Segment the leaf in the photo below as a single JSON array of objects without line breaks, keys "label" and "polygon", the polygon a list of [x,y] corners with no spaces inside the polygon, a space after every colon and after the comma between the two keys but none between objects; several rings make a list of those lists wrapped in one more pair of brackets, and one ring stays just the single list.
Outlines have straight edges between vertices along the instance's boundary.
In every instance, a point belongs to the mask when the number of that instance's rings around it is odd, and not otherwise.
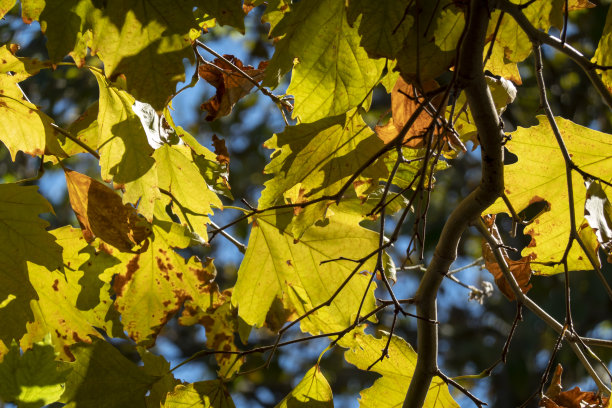
[{"label": "leaf", "polygon": [[11,10],[15,5],[16,4],[16,0],[0,0],[0,18],[3,18],[7,12]]},{"label": "leaf", "polygon": [[0,184],[0,264],[10,263],[11,264],[29,261],[43,266],[50,270],[58,268],[62,265],[62,249],[55,241],[55,237],[46,231],[49,223],[38,217],[40,213],[54,212],[52,206],[39,194],[36,186],[22,186],[15,184]]},{"label": "leaf", "polygon": [[[502,270],[497,262],[490,245],[483,239],[482,242],[482,251],[486,269],[493,275],[496,284],[502,293],[510,300],[515,300],[515,296],[510,284],[504,276]],[[524,257],[517,261],[510,259],[505,249],[500,247],[502,255],[506,262],[510,271],[516,280],[523,293],[527,293],[533,286],[529,283],[532,273],[529,256]],[[496,225],[494,216],[484,218],[490,233],[498,242],[502,242]]]},{"label": "leaf", "polygon": [[37,294],[29,281],[25,263],[3,257],[0,261],[0,297],[3,306],[0,309],[0,320],[2,323],[2,330],[0,330],[0,360],[4,353],[8,352],[7,345],[11,345],[12,340],[20,340],[27,330],[26,323],[34,320],[34,316],[30,307],[30,302],[37,298]]},{"label": "leaf", "polygon": [[157,378],[146,373],[146,371],[126,358],[114,347],[106,341],[95,339],[92,344],[75,344],[70,350],[77,360],[69,364],[72,370],[67,379],[65,392],[60,400],[65,403],[72,403],[72,407],[102,408],[106,407],[125,408],[145,408],[145,396]]},{"label": "leaf", "polygon": [[92,54],[97,54],[104,63],[106,77],[111,78],[121,74],[126,76],[127,89],[136,99],[150,104],[157,110],[163,110],[169,97],[174,94],[177,82],[185,82],[184,57],[193,62],[193,53],[191,49],[190,29],[198,28],[193,14],[194,0],[180,0],[169,2],[162,0],[152,0],[145,2],[137,0],[108,0],[103,10],[98,11],[93,20]]},{"label": "leaf", "polygon": [[602,397],[596,392],[583,391],[577,386],[570,390],[562,391],[561,378],[563,369],[560,363],[556,368],[550,385],[540,402],[539,406],[547,408],[576,408],[589,407],[598,408],[609,407],[611,399],[608,397]]},{"label": "leaf", "polygon": [[244,23],[245,13],[242,7],[242,1],[238,0],[206,0],[208,1],[198,3],[197,7],[202,10],[208,15],[215,18],[220,25],[229,25],[236,28],[244,35],[245,29]]},{"label": "leaf", "polygon": [[[370,58],[379,58],[383,57],[393,59],[402,47],[414,20],[413,16],[405,14],[406,9],[410,4],[409,0],[385,0],[377,2],[366,0],[350,0],[348,10],[348,22],[351,26],[358,24],[358,31],[361,38],[360,44],[367,52]],[[357,21],[361,14],[361,19]]]},{"label": "leaf", "polygon": [[[592,62],[604,67],[608,67],[612,66],[612,9],[609,9],[602,34],[599,41],[598,46],[592,59]],[[604,84],[608,89],[608,91],[612,93],[612,69],[606,69],[597,71],[601,76]]]},{"label": "leaf", "polygon": [[288,408],[302,405],[315,408],[333,408],[333,397],[331,388],[328,383],[319,366],[317,364],[309,370],[298,384],[275,408]]},{"label": "leaf", "polygon": [[[360,408],[373,407],[396,407],[401,406],[405,398],[416,365],[417,355],[410,345],[398,336],[392,336],[388,351],[389,356],[376,363],[370,370],[383,375],[374,382],[373,386],[361,392]],[[345,341],[351,344],[351,348],[345,352],[344,356],[347,361],[362,370],[366,370],[373,363],[380,358],[387,341],[387,337],[377,338],[354,330]],[[430,408],[460,407],[452,398],[444,381],[438,377],[434,377],[430,385],[423,407]]]},{"label": "leaf", "polygon": [[[569,209],[564,160],[548,122],[544,116],[538,116],[539,125],[528,128],[520,128],[511,134],[513,138],[505,146],[518,157],[518,163],[505,166],[505,192],[515,210],[519,212],[536,202],[546,201],[550,209],[539,216],[524,230],[532,239],[528,247],[523,250],[522,255],[531,257],[531,266],[536,273],[547,275],[562,272],[564,267],[558,264],[562,257],[569,239]],[[583,127],[557,116],[556,121],[573,162],[581,169],[593,175],[605,176],[612,172],[612,159],[609,155],[610,147],[610,135]],[[592,266],[578,245],[573,245],[568,257],[569,270],[591,270]],[[573,201],[576,209],[584,208],[586,193],[582,177],[578,172],[572,172],[574,194]],[[496,203],[487,209],[484,213],[509,212],[500,198]],[[581,228],[583,216],[579,209],[576,213],[576,225]],[[590,245],[591,252],[596,248],[596,240],[594,246]]]},{"label": "leaf", "polygon": [[195,408],[234,408],[235,406],[228,391],[221,380],[213,380],[209,381],[205,381],[184,385],[178,385],[173,392],[169,393],[162,408],[182,408],[186,407]]},{"label": "leaf", "polygon": [[176,386],[182,382],[174,378],[174,376],[170,370],[170,364],[163,356],[159,356],[152,353],[141,347],[138,347],[137,349],[143,363],[143,368],[145,373],[156,378],[156,380],[146,398],[146,404],[147,408],[159,408],[164,402],[168,393],[173,391]]},{"label": "leaf", "polygon": [[[497,46],[496,47],[497,41],[493,47],[491,55],[485,65],[485,69],[496,75],[511,81],[517,85],[522,85],[522,82],[517,63],[509,61],[506,59],[503,47]],[[486,53],[488,51],[490,44],[485,47]],[[508,16],[504,16],[504,18],[509,18]]]},{"label": "leaf", "polygon": [[149,144],[154,150],[160,147],[164,144],[179,144],[181,141],[175,131],[167,122],[164,115],[159,115],[151,105],[136,100],[132,108],[135,114],[139,117],[147,138]]},{"label": "leaf", "polygon": [[43,342],[34,344],[32,350],[26,350],[22,355],[16,343],[12,344],[9,351],[0,364],[0,398],[3,402],[16,403],[19,407],[30,408],[38,408],[58,401],[64,390],[64,384],[67,374],[66,365],[55,361],[55,353],[48,335]]},{"label": "leaf", "polygon": [[0,123],[0,141],[5,144],[10,152],[11,158],[14,162],[17,151],[21,151],[32,156],[38,156],[44,154],[49,154],[66,157],[65,153],[61,149],[57,141],[57,131],[51,126],[53,120],[24,98],[21,90],[17,84],[18,79],[4,74],[0,74],[0,114],[3,119]]},{"label": "leaf", "polygon": [[[381,149],[384,145],[371,131],[359,114],[354,111],[348,114],[323,119],[316,122],[288,127],[281,133],[275,135],[263,145],[274,150],[271,161],[263,171],[267,174],[274,174],[273,178],[265,183],[265,189],[259,202],[260,209],[289,201],[294,203],[310,200],[323,196],[336,194],[352,174],[372,157],[372,153]],[[356,180],[354,184],[359,193],[378,182],[379,178],[387,176],[387,170],[382,162],[377,162],[364,171]],[[326,212],[327,204],[323,202],[313,210],[306,211],[317,211],[309,218],[311,222],[301,219],[302,225],[297,225],[295,232],[297,237],[317,220],[322,218]]]},{"label": "leaf", "polygon": [[[199,323],[206,329],[206,348],[210,350],[217,350],[230,351],[236,353],[240,351],[234,340],[235,335],[240,329],[240,320],[237,313],[237,309],[231,305],[231,298],[232,290],[228,289],[217,295],[215,294],[215,300],[208,309],[203,309],[194,302],[188,300],[185,304],[185,308],[179,321],[181,325],[191,325]],[[218,376],[223,379],[231,379],[234,374],[238,372],[245,361],[245,357],[240,357],[235,354],[229,354],[217,353],[215,358],[219,366],[218,372]]]},{"label": "leaf", "polygon": [[[75,121],[71,123],[67,130],[68,132],[93,150],[96,150],[98,145],[98,125],[97,121],[98,111],[98,102],[96,101],[85,110]],[[62,148],[68,156],[72,156],[76,154],[86,152],[85,149],[70,139],[61,134],[58,134],[58,140]]]},{"label": "leaf", "polygon": [[193,158],[191,149],[186,146],[174,146],[164,145],[155,151],[154,156],[158,166],[159,187],[171,193],[173,201],[173,210],[182,222],[190,226],[191,230],[197,233],[203,240],[207,240],[206,224],[210,222],[209,215],[213,213],[212,207],[222,208],[222,204],[219,198],[206,182]]},{"label": "leaf", "polygon": [[120,196],[115,193],[112,189],[94,179],[80,173],[64,168],[71,205],[83,230],[83,235],[88,242],[93,241],[94,237],[98,237],[107,243],[125,252],[129,252],[135,245],[139,245],[150,234],[151,230],[145,221],[139,217],[132,206],[123,204]]},{"label": "leaf", "polygon": [[117,296],[115,304],[122,317],[122,321],[130,337],[140,345],[149,346],[154,344],[155,338],[161,329],[167,322],[181,307],[186,300],[191,300],[195,306],[205,310],[212,305],[218,292],[217,286],[214,282],[216,271],[210,258],[203,264],[196,256],[186,260],[172,248],[184,248],[190,245],[191,238],[166,223],[159,222],[153,224],[153,233],[146,251],[133,255],[112,253],[123,261],[116,271],[120,273],[114,277],[113,288]]},{"label": "leaf", "polygon": [[35,320],[27,325],[28,332],[21,342],[22,348],[28,348],[35,342],[43,339],[47,333],[51,333],[54,346],[63,359],[74,359],[68,347],[77,342],[91,343],[91,337],[101,337],[100,329],[106,332],[107,336],[123,337],[123,332],[118,315],[114,309],[109,284],[102,281],[100,276],[104,271],[117,263],[116,259],[103,252],[97,252],[85,242],[80,231],[69,226],[52,231],[64,251],[64,260],[65,266],[61,269],[50,272],[38,266],[29,264],[28,269],[30,281],[37,294],[37,300],[30,303]]},{"label": "leaf", "polygon": [[[18,57],[14,54],[20,47],[16,44],[4,44],[0,49],[0,73],[5,74],[10,73],[15,82],[19,82],[32,76],[35,75],[42,69],[51,67],[51,63],[47,61],[43,61],[33,58]],[[1,5],[0,7],[0,16],[1,14]]]},{"label": "leaf", "polygon": [[586,190],[585,211],[584,209],[585,218],[595,233],[597,240],[608,256],[608,262],[612,263],[612,207],[608,198],[600,183],[588,179],[585,180]]},{"label": "leaf", "polygon": [[[395,139],[413,114],[417,109],[419,104],[414,99],[415,91],[413,86],[405,82],[403,78],[399,77],[391,93],[392,118],[385,126],[376,126],[375,130],[379,138],[386,144]],[[418,116],[404,138],[403,145],[412,148],[424,147],[426,143],[424,136],[427,130],[430,126],[433,120],[432,116],[427,112],[424,109]],[[439,85],[434,81],[430,81],[424,84],[425,92],[437,89]],[[440,97],[432,99],[433,106],[438,106],[440,103]],[[440,130],[435,130],[436,139],[443,134]]]},{"label": "leaf", "polygon": [[100,91],[99,110],[97,120],[99,133],[98,146],[100,157],[101,174],[104,181],[111,181],[124,187],[125,191],[123,198],[124,203],[138,204],[138,211],[148,220],[152,220],[154,202],[162,197],[158,187],[157,172],[155,161],[151,156],[153,151],[148,142],[140,120],[132,108],[136,100],[131,95],[110,84],[97,70],[90,70],[97,79]]},{"label": "leaf", "polygon": [[373,271],[375,264],[375,256],[362,265],[346,260],[337,260],[337,258],[359,259],[378,247],[378,233],[361,228],[358,223],[362,217],[340,212],[307,230],[298,242],[288,229],[292,210],[267,212],[263,215],[253,217],[252,229],[246,254],[238,272],[238,278],[232,297],[232,304],[238,307],[239,316],[250,325],[262,326],[275,299],[279,299],[287,310],[296,310],[299,315],[328,300],[356,268],[357,272],[330,305],[323,308],[301,321],[302,331],[313,333],[330,332],[344,329],[353,322],[361,301],[365,296],[362,315],[374,308],[373,285],[366,290],[370,276],[366,271]]},{"label": "leaf", "polygon": [[[291,82],[286,92],[295,96],[293,118],[299,117],[302,122],[312,122],[330,116],[342,114],[364,102],[373,87],[377,84],[384,66],[384,60],[377,61],[369,59],[366,52],[360,45],[361,39],[358,32],[358,28],[349,26],[344,8],[344,0],[314,0],[297,4],[272,30],[272,36],[283,36],[276,45],[276,50],[267,68],[263,86],[276,86],[282,77],[293,67]],[[317,35],[313,36],[312,27],[318,27]]]},{"label": "leaf", "polygon": [[[212,122],[220,117],[229,115],[233,107],[240,99],[249,94],[254,85],[251,81],[241,75],[233,66],[218,58],[216,58],[212,63],[200,65],[198,69],[199,76],[216,88],[216,94],[207,101],[201,105],[201,109],[209,112],[205,119]],[[260,62],[257,68],[250,66],[244,66],[240,60],[232,55],[224,55],[224,58],[240,69],[252,78],[255,82],[259,82],[263,79],[267,62],[265,61]]]}]

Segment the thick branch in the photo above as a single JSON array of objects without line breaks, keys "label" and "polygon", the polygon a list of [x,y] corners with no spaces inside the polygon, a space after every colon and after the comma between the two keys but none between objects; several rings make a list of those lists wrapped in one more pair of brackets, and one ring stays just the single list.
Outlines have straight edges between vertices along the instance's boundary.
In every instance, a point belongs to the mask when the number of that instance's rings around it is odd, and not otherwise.
[{"label": "thick branch", "polygon": [[[483,58],[485,38],[489,17],[488,8],[479,0],[471,0],[468,23],[463,41],[467,46],[461,49],[458,64],[458,82],[464,89],[478,132],[481,146],[482,174],[480,185],[452,212],[444,227],[432,260],[422,279],[416,295],[417,314],[433,321],[437,321],[436,298],[440,284],[456,257],[459,240],[471,221],[476,218],[501,195],[503,188],[503,160],[501,143],[503,135],[498,114],[484,77]],[[433,376],[439,372],[437,364],[438,344],[438,327],[423,320],[418,320],[417,346],[418,356],[416,368],[404,404],[404,408],[422,407]]]}]

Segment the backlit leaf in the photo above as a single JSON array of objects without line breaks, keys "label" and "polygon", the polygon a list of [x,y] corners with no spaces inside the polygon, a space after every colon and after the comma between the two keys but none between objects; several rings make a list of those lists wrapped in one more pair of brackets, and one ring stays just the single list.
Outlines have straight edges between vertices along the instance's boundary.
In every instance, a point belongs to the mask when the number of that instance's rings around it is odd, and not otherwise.
[{"label": "backlit leaf", "polygon": [[209,16],[216,19],[217,22],[221,25],[229,25],[237,29],[244,34],[245,27],[244,24],[245,13],[243,10],[241,0],[208,0],[203,2],[199,2],[197,5],[198,9],[202,10]]},{"label": "backlit leaf", "polygon": [[117,297],[116,306],[121,314],[123,324],[131,338],[141,345],[149,346],[153,344],[158,333],[167,322],[180,308],[186,300],[191,300],[194,305],[204,310],[211,306],[219,289],[213,281],[217,273],[210,258],[203,263],[196,257],[186,260],[172,248],[186,248],[190,243],[190,237],[178,234],[175,229],[169,228],[163,223],[154,223],[153,228],[154,235],[149,238],[149,243],[146,251],[135,255],[112,253],[123,261],[117,269],[120,273],[114,278],[113,287]]},{"label": "backlit leaf", "polygon": [[17,44],[7,44],[0,47],[0,73],[5,74],[10,72],[13,79],[17,82],[19,82],[38,73],[42,68],[51,68],[51,63],[47,61],[42,61],[32,58],[18,57],[14,54],[18,49]]},{"label": "backlit leaf", "polygon": [[118,315],[113,306],[109,284],[102,281],[99,276],[107,269],[116,264],[117,260],[102,252],[97,252],[85,242],[80,231],[69,226],[52,231],[57,238],[57,242],[64,248],[64,268],[50,272],[41,267],[32,264],[28,265],[30,281],[37,294],[37,300],[30,303],[35,318],[33,322],[28,324],[28,333],[22,340],[22,347],[27,348],[50,332],[56,349],[64,359],[72,359],[68,346],[78,342],[90,343],[92,337],[102,337],[96,328],[102,329],[110,336],[124,336]]},{"label": "backlit leaf", "polygon": [[[356,268],[355,274],[329,307],[324,307],[300,322],[302,330],[310,333],[331,332],[343,329],[353,322],[361,300],[365,297],[362,314],[366,313],[374,307],[373,285],[366,291],[370,275],[362,272],[374,270],[375,256],[363,265],[359,265],[349,259],[359,259],[378,247],[378,233],[361,228],[358,223],[361,217],[340,212],[307,230],[298,242],[288,229],[293,210],[267,212],[263,215],[254,217],[246,254],[238,272],[238,278],[232,298],[232,303],[238,306],[239,315],[250,325],[262,326],[275,299],[279,299],[287,310],[296,310],[299,315],[328,300]],[[336,260],[340,256],[350,260]]]},{"label": "backlit leaf", "polygon": [[[295,105],[293,116],[304,122],[313,122],[324,117],[341,114],[362,103],[379,79],[384,66],[384,60],[377,61],[369,59],[366,52],[360,45],[361,38],[358,33],[358,28],[348,26],[343,0],[314,0],[295,4],[291,12],[287,13],[272,31],[273,36],[284,36],[276,45],[275,53],[266,70],[265,86],[276,86],[281,78],[293,67],[291,82],[287,92],[295,96]],[[317,33],[313,36],[312,27],[317,27]]]},{"label": "backlit leaf", "polygon": [[[377,58],[384,57],[393,59],[402,47],[414,20],[413,16],[405,14],[406,7],[410,4],[410,0],[386,0],[375,2],[368,0],[350,0],[348,10],[348,21],[351,26],[357,24],[359,34],[362,38],[360,44],[368,53],[371,58]],[[360,14],[362,18],[358,20]]]},{"label": "backlit leaf", "polygon": [[[368,408],[397,407],[402,405],[416,366],[417,355],[410,345],[398,336],[392,336],[388,351],[389,356],[376,363],[370,370],[383,375],[374,382],[373,386],[360,392],[360,408]],[[362,370],[366,370],[373,363],[380,358],[387,341],[385,332],[385,337],[377,338],[361,332],[356,331],[349,334],[351,338],[344,341],[351,344],[351,348],[345,352],[344,356],[347,361]],[[430,408],[458,408],[459,406],[452,398],[444,381],[438,377],[434,377],[429,388],[423,407]]]},{"label": "backlit leaf", "polygon": [[146,408],[145,396],[158,378],[146,373],[145,369],[136,365],[125,357],[112,345],[105,341],[95,339],[92,344],[75,344],[70,350],[77,360],[69,365],[72,369],[68,376],[66,384],[66,390],[61,399],[65,403],[72,403],[71,407],[103,408],[107,407],[122,408]]},{"label": "backlit leaf", "polygon": [[[212,121],[230,113],[234,105],[243,97],[247,95],[254,86],[252,82],[243,76],[230,65],[217,57],[211,64],[204,64],[200,65],[198,70],[199,76],[216,88],[216,94],[203,104],[200,108],[209,112],[205,120]],[[256,69],[250,65],[244,66],[240,60],[232,55],[224,55],[224,57],[235,65],[257,82],[260,82],[263,78],[267,61],[261,61]]]},{"label": "backlit leaf", "polygon": [[33,345],[32,350],[26,350],[22,355],[17,344],[13,343],[0,364],[0,398],[3,402],[16,403],[19,407],[30,408],[37,408],[58,401],[64,390],[64,384],[67,374],[66,365],[55,361],[56,354],[48,336],[44,341]]},{"label": "backlit leaf", "polygon": [[184,385],[178,385],[173,392],[169,393],[162,408],[183,408],[187,407],[194,408],[236,408],[227,389],[221,380],[212,380],[210,381],[205,381]]},{"label": "backlit leaf", "polygon": [[22,186],[15,184],[0,184],[0,264],[9,263],[18,263],[29,261],[44,266],[50,270],[59,268],[62,263],[62,249],[55,241],[55,237],[46,231],[48,222],[38,217],[40,213],[54,212],[52,206],[37,192],[38,188],[34,186]]},{"label": "backlit leaf", "polygon": [[[612,65],[612,9],[609,9],[602,35],[600,39],[592,61],[599,65],[608,67]],[[612,70],[607,69],[598,71],[600,73],[603,82],[612,94]]]},{"label": "backlit leaf", "polygon": [[[522,256],[531,256],[531,267],[538,273],[547,275],[562,272],[564,268],[557,263],[561,260],[569,238],[569,207],[565,168],[565,163],[549,124],[544,116],[538,116],[539,125],[528,128],[520,128],[512,134],[512,140],[505,145],[512,153],[518,156],[518,163],[505,166],[505,192],[516,211],[520,212],[531,204],[546,201],[550,210],[543,213],[524,229],[532,237],[531,242],[522,252]],[[557,116],[556,121],[573,162],[583,170],[594,175],[604,177],[612,173],[612,158],[608,154],[610,147],[610,135],[583,127]],[[584,203],[586,191],[581,174],[572,171],[574,195],[573,199],[576,210],[576,224],[579,228],[582,224]],[[578,245],[574,244],[569,254],[568,261],[570,270],[591,270],[592,266]],[[484,212],[492,214],[509,211],[500,198],[495,204]]]},{"label": "backlit leaf", "polygon": [[0,18],[3,18],[5,14],[13,8],[16,3],[16,0],[0,0]]},{"label": "backlit leaf", "polygon": [[213,212],[212,207],[222,208],[222,204],[219,198],[203,178],[199,168],[194,161],[191,149],[187,146],[176,146],[164,145],[155,151],[154,156],[158,167],[159,187],[171,193],[173,200],[173,211],[185,225],[186,224],[204,240],[207,239],[206,225],[209,221],[209,217]]},{"label": "backlit leaf", "polygon": [[137,215],[135,210],[132,206],[123,204],[120,196],[104,184],[87,176],[71,170],[65,169],[65,173],[71,205],[75,212],[81,226],[85,239],[90,242],[97,237],[123,251],[130,251],[133,246],[141,243],[150,234],[150,229],[145,221]]},{"label": "backlit leaf", "polygon": [[315,408],[333,408],[333,397],[331,388],[321,371],[319,366],[317,365],[308,371],[300,382],[275,408],[289,408],[302,405]]},{"label": "backlit leaf", "polygon": [[191,49],[190,29],[198,27],[193,14],[193,7],[197,4],[192,0],[178,0],[170,2],[163,0],[152,0],[145,2],[137,0],[108,0],[103,10],[99,10],[93,21],[92,53],[97,54],[104,63],[106,76],[111,77],[121,74],[126,75],[127,89],[137,99],[150,104],[159,111],[164,108],[169,96],[173,94],[177,83],[185,80],[183,59],[193,60],[193,53]]},{"label": "backlit leaf", "polygon": [[100,91],[99,109],[97,119],[99,134],[98,145],[102,178],[107,182],[112,180],[126,189],[123,198],[124,203],[138,204],[138,211],[149,220],[151,220],[155,201],[161,197],[158,187],[157,172],[155,161],[151,156],[153,151],[148,142],[140,120],[132,108],[136,100],[128,93],[111,84],[97,71],[91,70],[98,82]]},{"label": "backlit leaf", "polygon": [[138,347],[138,352],[142,360],[145,373],[156,378],[156,380],[146,398],[147,408],[159,408],[164,402],[168,393],[174,390],[174,388],[182,382],[176,379],[170,370],[170,364],[163,356],[159,356],[152,353],[141,347]]},{"label": "backlit leaf", "polygon": [[21,339],[26,332],[26,324],[34,320],[34,316],[30,307],[30,302],[36,299],[37,295],[29,280],[25,262],[13,260],[9,258],[3,257],[0,261],[0,300],[3,306],[0,309],[0,320],[2,323],[2,330],[0,330],[0,360],[2,355],[9,350],[5,348],[10,346],[12,341]]}]

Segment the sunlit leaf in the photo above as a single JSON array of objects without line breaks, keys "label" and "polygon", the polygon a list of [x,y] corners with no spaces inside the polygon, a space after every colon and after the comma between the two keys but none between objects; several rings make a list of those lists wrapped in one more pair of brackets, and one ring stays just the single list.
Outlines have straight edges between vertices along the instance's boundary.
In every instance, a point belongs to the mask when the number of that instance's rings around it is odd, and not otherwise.
[{"label": "sunlit leaf", "polygon": [[590,226],[594,231],[598,241],[602,248],[608,255],[608,262],[612,262],[612,206],[607,196],[600,183],[592,180],[586,180],[585,183],[587,188],[584,212],[585,218],[588,222]]},{"label": "sunlit leaf", "polygon": [[[514,208],[519,213],[531,204],[546,201],[550,210],[543,213],[524,229],[532,237],[531,242],[522,252],[522,256],[531,256],[533,270],[541,274],[550,274],[562,272],[564,267],[558,264],[562,257],[569,239],[569,203],[564,160],[549,124],[544,116],[538,116],[539,125],[528,128],[520,128],[512,134],[512,140],[505,145],[512,153],[518,156],[518,162],[505,167],[505,192]],[[612,158],[609,154],[610,148],[610,135],[583,127],[557,116],[556,121],[573,162],[583,170],[596,176],[605,177],[612,173]],[[586,191],[581,174],[572,171],[576,223],[579,228],[582,224],[584,203]],[[569,270],[589,270],[593,267],[578,245],[574,243],[568,257]],[[484,213],[509,212],[503,201],[500,199]]]},{"label": "sunlit leaf", "polygon": [[16,0],[0,0],[0,18],[3,18],[5,14],[13,8],[16,3]]},{"label": "sunlit leaf", "polygon": [[194,408],[234,408],[235,406],[227,389],[221,380],[213,380],[209,381],[205,381],[184,385],[178,385],[173,392],[169,393],[162,408],[183,408],[187,407]]},{"label": "sunlit leaf", "polygon": [[191,300],[195,306],[205,310],[212,305],[219,291],[213,280],[217,274],[211,259],[207,259],[203,264],[196,256],[186,260],[172,248],[185,248],[190,244],[191,238],[172,227],[172,223],[153,223],[153,234],[149,239],[147,250],[137,254],[121,254],[113,252],[123,262],[115,270],[120,273],[113,280],[113,288],[116,294],[116,306],[122,317],[122,322],[130,337],[141,345],[152,345],[159,331],[180,308],[186,300]]},{"label": "sunlit leaf", "polygon": [[275,408],[289,408],[303,405],[315,408],[334,408],[332,391],[325,377],[322,373],[320,367],[316,365],[308,371],[297,385]]},{"label": "sunlit leaf", "polygon": [[34,58],[18,57],[15,54],[19,47],[15,44],[7,44],[0,47],[0,73],[5,74],[10,72],[13,79],[17,82],[21,81],[38,73],[41,69],[50,67],[51,63],[47,61],[41,61]]},{"label": "sunlit leaf", "polygon": [[612,9],[609,9],[602,35],[599,41],[598,46],[593,57],[592,61],[601,66],[607,67],[607,69],[598,71],[600,74],[604,83],[608,89],[608,91],[612,93],[612,70],[608,68],[612,65]]},{"label": "sunlit leaf", "polygon": [[98,145],[102,178],[106,181],[113,180],[116,184],[124,186],[125,190],[123,197],[124,202],[138,205],[138,211],[150,221],[152,217],[154,202],[162,196],[158,189],[157,172],[155,161],[152,157],[153,149],[148,143],[141,121],[132,109],[135,99],[128,93],[111,84],[97,71],[91,70],[98,82],[100,91],[99,109],[97,119],[99,134]]},{"label": "sunlit leaf", "polygon": [[[375,381],[372,387],[366,389],[360,393],[360,408],[370,407],[376,408],[401,406],[405,398],[416,364],[417,354],[408,343],[399,337],[393,336],[389,345],[388,356],[377,362],[380,358],[387,342],[386,334],[380,339],[358,331],[349,334],[352,338],[344,340],[351,344],[351,348],[345,352],[344,356],[347,361],[362,370],[366,369],[376,362],[369,370],[383,375]],[[459,406],[453,399],[448,390],[448,386],[438,377],[434,377],[430,385],[423,407],[430,408],[458,408]]]},{"label": "sunlit leaf", "polygon": [[[68,132],[80,141],[86,145],[92,150],[97,150],[98,144],[98,125],[97,121],[98,111],[98,101],[89,106],[76,120],[71,123],[67,129]],[[86,152],[87,150],[64,135],[58,133],[58,140],[62,148],[68,156]]]},{"label": "sunlit leaf", "polygon": [[228,25],[234,27],[244,34],[245,27],[244,24],[245,13],[242,7],[242,1],[238,0],[206,0],[208,1],[198,3],[197,7],[205,12],[209,16],[216,19],[217,22],[221,25]]},{"label": "sunlit leaf", "polygon": [[[291,12],[287,13],[270,34],[283,37],[276,45],[275,53],[266,70],[264,85],[276,86],[281,78],[293,67],[291,82],[287,92],[295,96],[295,106],[293,115],[304,122],[312,122],[325,117],[341,114],[363,102],[379,79],[384,65],[384,60],[377,61],[369,59],[366,52],[360,45],[361,40],[357,27],[350,27],[347,21],[343,0],[314,0],[295,4]],[[318,28],[316,37],[312,35],[312,27]]]},{"label": "sunlit leaf", "polygon": [[26,350],[22,355],[18,345],[13,343],[0,364],[0,398],[3,402],[16,403],[19,407],[30,408],[37,408],[58,401],[63,392],[67,374],[66,364],[59,363],[55,361],[56,354],[48,336],[44,341],[34,344],[32,350]]},{"label": "sunlit leaf", "polygon": [[174,390],[177,385],[181,383],[179,380],[175,379],[173,374],[170,370],[170,364],[163,356],[159,356],[152,353],[141,347],[138,347],[138,352],[142,360],[145,373],[156,378],[156,380],[146,398],[146,404],[147,408],[159,408],[164,402],[168,393]]},{"label": "sunlit leaf", "polygon": [[[231,301],[238,306],[239,314],[248,324],[262,326],[275,299],[279,299],[286,309],[303,313],[328,300],[352,272],[357,271],[329,307],[324,307],[300,322],[302,330],[312,333],[331,332],[343,329],[353,322],[361,301],[365,299],[361,313],[365,314],[374,307],[373,285],[366,291],[370,276],[364,271],[373,271],[375,256],[362,265],[350,260],[357,260],[378,247],[378,234],[359,227],[360,216],[338,213],[323,222],[308,229],[299,241],[287,230],[293,211],[269,211],[254,218],[246,254],[238,272],[238,278]],[[337,260],[340,256],[349,260]]]}]

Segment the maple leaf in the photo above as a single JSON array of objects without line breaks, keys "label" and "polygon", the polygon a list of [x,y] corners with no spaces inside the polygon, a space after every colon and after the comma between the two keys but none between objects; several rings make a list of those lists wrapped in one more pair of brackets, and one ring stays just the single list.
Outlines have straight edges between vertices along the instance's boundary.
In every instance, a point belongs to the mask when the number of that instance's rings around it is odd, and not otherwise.
[{"label": "maple leaf", "polygon": [[319,366],[315,364],[304,376],[294,389],[279,403],[274,408],[289,408],[303,404],[307,404],[309,406],[313,406],[317,408],[333,408],[333,399],[331,387],[329,385]]},{"label": "maple leaf", "polygon": [[175,389],[168,395],[162,408],[182,408],[186,406],[193,408],[236,408],[229,393],[222,380],[210,380],[184,385],[177,385]]},{"label": "maple leaf", "polygon": [[[489,244],[483,238],[482,245],[483,257],[485,261],[485,268],[493,275],[496,284],[502,293],[510,300],[515,300],[515,296],[510,284],[504,276]],[[529,283],[532,273],[530,262],[530,256],[524,257],[517,261],[510,259],[505,249],[499,248],[511,272],[514,276],[523,293],[527,293],[533,286]],[[495,216],[485,217],[485,222],[491,234],[498,242],[502,242],[496,225],[495,224]]]},{"label": "maple leaf", "polygon": [[90,243],[97,237],[123,251],[128,252],[136,245],[141,244],[151,231],[146,222],[137,215],[136,211],[132,206],[123,204],[121,197],[108,187],[102,183],[85,175],[65,168],[65,173],[71,205],[82,228],[84,237]]},{"label": "maple leaf", "polygon": [[[240,99],[248,94],[253,87],[254,83],[242,75],[230,64],[221,59],[217,58],[212,62],[200,65],[197,73],[205,80],[216,88],[216,95],[201,105],[201,109],[209,112],[205,119],[209,122],[230,114],[233,107]],[[224,55],[224,58],[240,69],[248,75],[256,82],[261,82],[264,76],[267,61],[261,61],[256,69],[250,65],[244,66],[240,60],[232,55]]]},{"label": "maple leaf", "polygon": [[561,379],[563,370],[561,364],[558,364],[556,368],[550,385],[540,403],[539,407],[552,408],[582,408],[586,407],[593,408],[607,408],[609,399],[605,397],[601,397],[598,393],[586,391],[582,391],[578,386],[566,391],[562,391]]}]

